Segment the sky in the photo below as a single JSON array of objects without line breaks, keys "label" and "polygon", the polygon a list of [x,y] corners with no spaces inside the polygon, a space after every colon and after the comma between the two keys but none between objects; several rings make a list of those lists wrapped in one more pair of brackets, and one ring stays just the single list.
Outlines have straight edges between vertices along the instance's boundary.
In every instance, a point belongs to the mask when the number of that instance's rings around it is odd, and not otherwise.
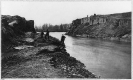
[{"label": "sky", "polygon": [[106,1],[83,1],[77,2],[65,1],[60,2],[42,1],[41,2],[37,1],[1,1],[1,14],[4,15],[18,15],[27,19],[25,20],[33,20],[35,21],[35,25],[40,26],[46,23],[54,25],[69,23],[71,23],[73,19],[74,20],[78,18],[82,18],[88,16],[95,14],[93,13],[100,14],[111,14],[115,13],[130,12],[131,10],[131,1],[127,0],[122,1],[120,0],[112,1],[108,1],[104,0]]}]

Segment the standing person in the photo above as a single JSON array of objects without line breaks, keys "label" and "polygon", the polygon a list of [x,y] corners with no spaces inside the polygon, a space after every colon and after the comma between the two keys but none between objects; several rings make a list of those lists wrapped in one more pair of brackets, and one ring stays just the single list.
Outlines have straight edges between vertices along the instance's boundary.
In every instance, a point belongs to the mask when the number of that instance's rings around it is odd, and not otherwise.
[{"label": "standing person", "polygon": [[49,40],[49,33],[48,29],[47,29],[45,37],[45,39]]},{"label": "standing person", "polygon": [[41,37],[42,39],[44,34],[42,30],[41,35]]},{"label": "standing person", "polygon": [[61,44],[64,45],[64,41],[66,37],[62,34],[61,40]]}]

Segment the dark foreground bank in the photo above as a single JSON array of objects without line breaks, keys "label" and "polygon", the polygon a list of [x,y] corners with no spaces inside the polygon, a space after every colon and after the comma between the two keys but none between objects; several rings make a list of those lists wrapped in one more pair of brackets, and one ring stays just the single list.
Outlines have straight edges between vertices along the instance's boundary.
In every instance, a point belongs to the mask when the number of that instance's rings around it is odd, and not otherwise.
[{"label": "dark foreground bank", "polygon": [[40,33],[35,33],[27,32],[29,33],[25,33],[25,35],[21,36],[22,37],[15,41],[20,43],[16,45],[16,44],[12,46],[13,47],[5,51],[2,51],[2,69],[1,74],[2,72],[2,78],[98,78],[98,77],[87,70],[85,69],[85,65],[79,61],[69,55],[69,53],[67,53],[65,47],[64,49],[64,45],[61,45],[59,40],[55,38],[52,37],[48,40],[45,39],[40,37]]}]

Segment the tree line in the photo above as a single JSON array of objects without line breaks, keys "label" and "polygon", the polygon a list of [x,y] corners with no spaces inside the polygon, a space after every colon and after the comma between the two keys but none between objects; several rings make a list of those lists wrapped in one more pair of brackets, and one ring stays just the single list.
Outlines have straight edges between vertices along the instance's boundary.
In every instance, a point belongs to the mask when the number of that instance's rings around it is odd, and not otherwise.
[{"label": "tree line", "polygon": [[54,25],[48,24],[44,24],[41,26],[35,26],[35,30],[38,32],[44,31],[45,33],[47,30],[47,29],[51,32],[67,32],[69,30],[70,24],[66,24]]}]

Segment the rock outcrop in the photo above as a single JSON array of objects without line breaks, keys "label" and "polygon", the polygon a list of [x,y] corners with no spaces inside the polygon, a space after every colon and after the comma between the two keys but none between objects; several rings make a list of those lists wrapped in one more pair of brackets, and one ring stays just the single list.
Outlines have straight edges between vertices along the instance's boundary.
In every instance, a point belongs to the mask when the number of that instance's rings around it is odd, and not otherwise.
[{"label": "rock outcrop", "polygon": [[34,25],[34,21],[32,20],[27,21],[24,17],[16,16],[2,15],[1,18],[1,26],[2,40],[1,39],[2,43],[2,52],[4,50],[5,52],[7,48],[11,46],[9,45],[17,44],[18,37],[19,37],[25,33],[26,32],[34,32],[35,33]]},{"label": "rock outcrop", "polygon": [[115,14],[103,15],[97,15],[95,14],[89,17],[88,16],[84,18],[80,19],[73,20],[72,24],[71,25],[70,30],[66,33],[69,35],[73,36],[82,35],[80,36],[85,35],[89,37],[99,38],[106,39],[116,40],[129,41],[130,43],[131,39],[131,12],[126,12],[128,13],[119,13]]}]

